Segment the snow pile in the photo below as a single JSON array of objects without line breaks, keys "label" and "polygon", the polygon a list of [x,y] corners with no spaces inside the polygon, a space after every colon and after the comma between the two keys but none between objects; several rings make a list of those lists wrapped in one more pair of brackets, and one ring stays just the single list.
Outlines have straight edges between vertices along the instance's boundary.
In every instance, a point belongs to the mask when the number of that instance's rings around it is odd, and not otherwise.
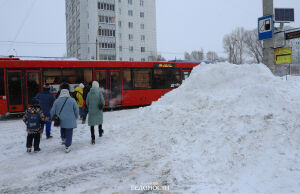
[{"label": "snow pile", "polygon": [[[152,106],[140,109],[138,118],[129,118],[134,122],[128,122],[128,126],[122,126],[126,134],[121,134],[124,138],[122,144],[132,147],[130,151],[134,160],[148,161],[151,165],[145,169],[145,174],[151,174],[152,179],[144,178],[143,182],[157,181],[164,185],[170,185],[173,191],[184,192],[236,192],[240,193],[251,192],[275,193],[298,192],[300,188],[300,121],[300,84],[295,81],[286,81],[276,77],[262,64],[252,65],[212,64],[205,64],[196,67],[181,87],[168,93]],[[131,135],[140,138],[130,138]]]}]

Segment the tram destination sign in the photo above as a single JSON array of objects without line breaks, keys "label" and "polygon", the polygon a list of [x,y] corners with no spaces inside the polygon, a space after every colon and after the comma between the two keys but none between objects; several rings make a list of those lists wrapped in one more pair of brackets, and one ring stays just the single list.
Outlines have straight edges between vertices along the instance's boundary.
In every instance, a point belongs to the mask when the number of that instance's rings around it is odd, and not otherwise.
[{"label": "tram destination sign", "polygon": [[155,63],[153,67],[156,68],[175,68],[175,64],[161,63]]},{"label": "tram destination sign", "polygon": [[299,31],[289,32],[285,34],[286,40],[298,38],[300,38],[300,29]]}]

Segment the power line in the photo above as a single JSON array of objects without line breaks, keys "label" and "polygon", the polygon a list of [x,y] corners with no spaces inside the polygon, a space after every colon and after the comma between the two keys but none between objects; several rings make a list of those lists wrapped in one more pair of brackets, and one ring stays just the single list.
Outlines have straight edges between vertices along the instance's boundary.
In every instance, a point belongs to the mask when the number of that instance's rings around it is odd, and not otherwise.
[{"label": "power line", "polygon": [[18,37],[23,27],[26,22],[26,21],[31,13],[32,10],[36,2],[36,0],[33,0],[33,2],[31,2],[31,5],[28,11],[21,24],[21,25],[17,31],[17,32],[9,49],[7,52],[9,53],[9,52],[12,48],[14,44],[14,43]]}]

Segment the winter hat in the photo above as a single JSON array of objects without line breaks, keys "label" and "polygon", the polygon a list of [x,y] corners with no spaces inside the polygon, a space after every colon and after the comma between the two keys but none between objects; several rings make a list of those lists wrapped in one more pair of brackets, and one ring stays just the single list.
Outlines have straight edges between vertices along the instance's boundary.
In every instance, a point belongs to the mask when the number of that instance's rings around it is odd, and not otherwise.
[{"label": "winter hat", "polygon": [[50,89],[50,86],[47,82],[43,87],[43,88],[48,89]]},{"label": "winter hat", "polygon": [[43,86],[44,90],[45,91],[49,91],[50,89],[50,85],[47,83]]},{"label": "winter hat", "polygon": [[31,103],[32,106],[39,106],[39,102],[37,98],[32,98]]},{"label": "winter hat", "polygon": [[61,84],[60,87],[61,91],[63,89],[65,89],[69,90],[70,88],[69,84],[65,82]]},{"label": "winter hat", "polygon": [[79,86],[79,87],[83,89],[85,87],[84,84],[80,83]]},{"label": "winter hat", "polygon": [[92,87],[95,88],[99,88],[99,83],[97,81],[93,81],[92,83]]}]

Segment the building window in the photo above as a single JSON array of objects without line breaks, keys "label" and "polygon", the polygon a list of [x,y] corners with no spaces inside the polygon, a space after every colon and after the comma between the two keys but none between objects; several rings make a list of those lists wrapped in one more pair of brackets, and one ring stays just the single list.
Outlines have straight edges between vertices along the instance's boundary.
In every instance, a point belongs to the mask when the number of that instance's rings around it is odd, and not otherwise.
[{"label": "building window", "polygon": [[134,58],[129,58],[129,61],[134,61]]},{"label": "building window", "polygon": [[101,36],[106,36],[115,37],[115,30],[105,29],[103,29],[99,28],[98,30],[98,34]]},{"label": "building window", "polygon": [[133,34],[129,34],[129,40],[133,40]]},{"label": "building window", "polygon": [[144,18],[144,12],[140,12],[140,17],[143,18]]},{"label": "building window", "polygon": [[133,22],[128,22],[128,26],[129,28],[133,28]]},{"label": "building window", "polygon": [[119,33],[119,39],[122,40],[122,35],[123,34]]},{"label": "building window", "polygon": [[128,4],[131,5],[132,5],[133,1],[132,0],[128,0]]},{"label": "building window", "polygon": [[144,4],[144,0],[140,0],[140,6],[142,6],[143,8]]},{"label": "building window", "polygon": [[122,46],[119,46],[119,51],[122,52]]},{"label": "building window", "polygon": [[114,4],[110,4],[106,3],[98,2],[98,9],[105,10],[114,11],[115,9],[115,5]]},{"label": "building window", "polygon": [[144,24],[140,24],[140,29],[144,29],[145,27],[145,25]]},{"label": "building window", "polygon": [[115,17],[103,16],[99,15],[98,18],[99,18],[99,22],[101,23],[114,24],[115,22]]},{"label": "building window", "polygon": [[122,61],[122,57],[121,58],[120,56],[119,61]]},{"label": "building window", "polygon": [[119,8],[119,15],[121,15],[121,8]]},{"label": "building window", "polygon": [[134,49],[133,46],[130,46],[129,49],[130,52],[133,52]]},{"label": "building window", "polygon": [[145,35],[141,35],[141,41],[145,41]]},{"label": "building window", "polygon": [[121,29],[122,25],[122,22],[120,21],[118,21],[118,25]]},{"label": "building window", "polygon": [[141,62],[142,60],[144,63],[145,59],[146,58],[141,58]]},{"label": "building window", "polygon": [[128,16],[133,16],[133,10],[128,10]]},{"label": "building window", "polygon": [[141,52],[145,52],[145,47],[141,47]]}]

